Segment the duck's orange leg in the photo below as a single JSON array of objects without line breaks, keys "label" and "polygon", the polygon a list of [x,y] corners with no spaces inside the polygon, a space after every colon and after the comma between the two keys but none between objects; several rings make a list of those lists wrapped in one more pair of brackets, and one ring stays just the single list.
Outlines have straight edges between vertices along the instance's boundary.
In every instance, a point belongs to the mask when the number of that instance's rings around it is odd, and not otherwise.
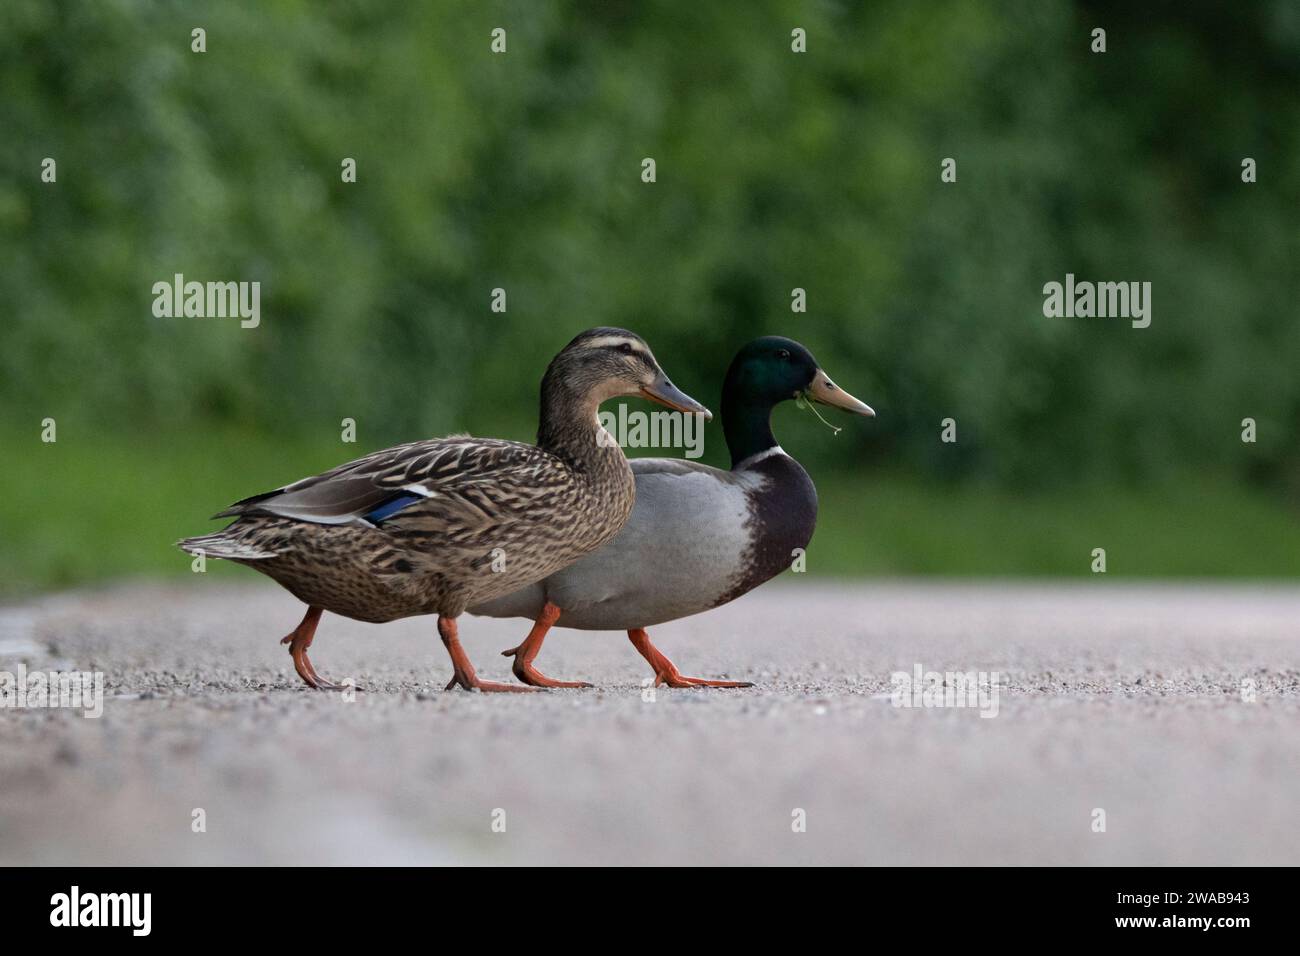
[{"label": "duck's orange leg", "polygon": [[339,684],[322,677],[316,672],[307,654],[307,649],[311,646],[317,626],[321,618],[322,608],[310,605],[304,617],[296,628],[282,639],[281,643],[289,645],[289,651],[293,659],[296,672],[309,687],[322,690],[333,690],[360,689],[347,684]]},{"label": "duck's orange leg", "polygon": [[627,631],[629,638],[634,646],[650,664],[656,673],[655,686],[663,684],[673,688],[708,687],[731,688],[746,688],[754,686],[751,682],[716,680],[688,677],[681,674],[672,662],[655,647],[644,629],[639,628]]},{"label": "duck's orange leg", "polygon": [[458,627],[454,618],[439,616],[436,626],[452,660],[454,672],[453,678],[446,686],[447,691],[458,685],[467,690],[477,689],[486,692],[531,692],[534,688],[482,680],[477,677],[475,670],[464,651],[458,639]]},{"label": "duck's orange leg", "polygon": [[592,684],[580,681],[563,681],[550,678],[544,675],[531,665],[540,650],[546,635],[562,613],[560,608],[548,601],[544,606],[528,635],[522,643],[514,648],[502,652],[503,656],[511,656],[515,658],[512,668],[516,677],[525,684],[537,687],[570,688],[590,688]]}]

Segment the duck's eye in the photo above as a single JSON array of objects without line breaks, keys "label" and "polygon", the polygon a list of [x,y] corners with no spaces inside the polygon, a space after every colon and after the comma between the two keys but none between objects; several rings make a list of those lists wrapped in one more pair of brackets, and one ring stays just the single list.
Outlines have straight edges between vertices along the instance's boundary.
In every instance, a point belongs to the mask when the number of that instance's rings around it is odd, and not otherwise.
[{"label": "duck's eye", "polygon": [[788,350],[782,349],[777,352],[778,358],[787,361],[791,359],[791,354]]},{"label": "duck's eye", "polygon": [[633,346],[629,343],[624,342],[619,344],[617,348],[618,351],[624,354],[630,354],[634,351]]}]

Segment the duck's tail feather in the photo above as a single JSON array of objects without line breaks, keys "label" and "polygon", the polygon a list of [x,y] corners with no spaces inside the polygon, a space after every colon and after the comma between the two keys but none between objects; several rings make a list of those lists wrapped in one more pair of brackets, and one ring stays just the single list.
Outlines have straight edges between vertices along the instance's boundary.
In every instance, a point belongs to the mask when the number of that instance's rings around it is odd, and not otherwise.
[{"label": "duck's tail feather", "polygon": [[177,546],[183,550],[193,554],[201,552],[208,557],[238,560],[256,560],[276,557],[276,553],[248,540],[246,536],[230,533],[232,529],[228,528],[215,533],[187,538],[177,542]]}]

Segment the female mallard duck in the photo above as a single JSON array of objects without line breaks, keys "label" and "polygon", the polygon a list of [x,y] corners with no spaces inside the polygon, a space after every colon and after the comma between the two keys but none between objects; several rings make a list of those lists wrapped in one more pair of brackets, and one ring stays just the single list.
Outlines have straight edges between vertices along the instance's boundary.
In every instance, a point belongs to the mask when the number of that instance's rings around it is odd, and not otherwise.
[{"label": "female mallard duck", "polygon": [[816,490],[806,471],[777,445],[770,427],[771,409],[784,400],[803,398],[873,417],[873,410],[833,384],[806,348],[785,337],[763,337],[741,348],[727,372],[722,395],[722,423],[733,466],[729,472],[678,459],[635,459],[631,464],[636,486],[635,509],[617,537],[599,551],[519,591],[469,607],[470,614],[500,617],[528,617],[536,623],[523,643],[503,654],[515,657],[513,671],[520,680],[534,686],[583,687],[588,683],[551,680],[532,667],[547,632],[552,625],[588,630],[623,630],[656,672],[656,682],[672,686],[748,687],[749,683],[685,677],[651,642],[644,628],[714,608],[744,594],[791,566],[794,549],[807,547],[814,530],[817,507]]},{"label": "female mallard duck", "polygon": [[598,405],[615,396],[641,395],[683,412],[710,413],[671,384],[642,338],[618,328],[596,328],[580,334],[551,361],[542,382],[537,445],[462,436],[413,442],[378,452],[276,490],[244,499],[217,515],[237,517],[225,530],[179,542],[183,549],[245,564],[267,574],[309,606],[303,621],[286,637],[299,677],[314,688],[339,688],[316,673],[306,654],[323,609],[367,622],[384,622],[407,616],[438,614],[438,631],[452,659],[454,675],[448,686],[494,691],[528,689],[479,679],[459,642],[456,618],[469,606],[519,589],[560,569],[614,537],[630,514],[635,494],[634,477],[620,447],[596,421]]}]

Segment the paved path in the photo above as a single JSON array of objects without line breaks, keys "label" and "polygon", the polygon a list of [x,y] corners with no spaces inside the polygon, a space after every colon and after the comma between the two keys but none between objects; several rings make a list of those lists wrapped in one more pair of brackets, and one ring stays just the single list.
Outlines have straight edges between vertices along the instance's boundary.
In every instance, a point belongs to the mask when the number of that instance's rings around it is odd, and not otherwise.
[{"label": "paved path", "polygon": [[[751,691],[667,691],[643,700],[644,664],[623,635],[555,631],[539,661],[547,674],[595,680],[599,689],[510,696],[442,692],[450,670],[429,618],[373,627],[326,615],[312,652],[319,671],[336,678],[355,676],[370,689],[351,701],[301,688],[278,641],[297,621],[295,601],[272,585],[205,581],[190,587],[135,587],[57,596],[0,610],[0,667],[102,669],[108,686],[103,717],[93,721],[66,710],[0,710],[0,864],[151,863],[947,863],[1300,864],[1300,589],[1263,587],[870,583],[835,585],[789,578],[710,614],[656,629],[653,636],[687,674],[753,679]],[[902,709],[889,702],[890,673],[924,670],[1000,672],[997,717],[985,720],[975,709]],[[463,618],[461,638],[484,676],[506,677],[509,663],[496,654],[523,636],[516,622]],[[1095,807],[1106,813],[1106,833],[1092,832]],[[206,813],[206,832],[191,831],[195,808]],[[806,813],[806,832],[791,831],[796,808]],[[1242,700],[1242,680],[1254,682],[1256,701]],[[505,832],[492,831],[497,810],[504,811]]]}]

